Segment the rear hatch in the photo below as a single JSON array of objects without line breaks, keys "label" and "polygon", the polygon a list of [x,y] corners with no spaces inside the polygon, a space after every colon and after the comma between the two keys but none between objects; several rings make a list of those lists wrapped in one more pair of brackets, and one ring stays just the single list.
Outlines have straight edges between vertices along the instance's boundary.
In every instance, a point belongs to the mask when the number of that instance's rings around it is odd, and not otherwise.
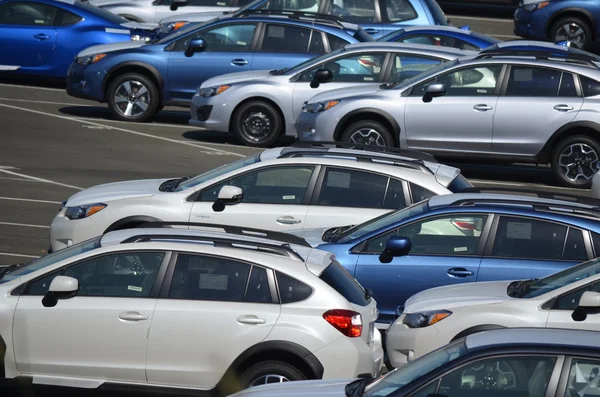
[{"label": "rear hatch", "polygon": [[434,174],[437,182],[445,187],[453,193],[456,193],[467,188],[471,188],[474,186],[461,174],[461,170],[458,168],[443,164],[426,161],[423,161],[424,165]]}]

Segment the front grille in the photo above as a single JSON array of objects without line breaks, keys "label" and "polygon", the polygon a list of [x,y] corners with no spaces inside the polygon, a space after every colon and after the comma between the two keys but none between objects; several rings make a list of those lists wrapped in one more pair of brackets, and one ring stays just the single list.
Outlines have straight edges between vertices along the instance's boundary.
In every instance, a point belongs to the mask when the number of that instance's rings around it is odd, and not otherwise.
[{"label": "front grille", "polygon": [[197,109],[196,114],[198,120],[201,121],[206,121],[210,116],[212,109],[212,105],[205,105],[207,106],[202,106]]}]

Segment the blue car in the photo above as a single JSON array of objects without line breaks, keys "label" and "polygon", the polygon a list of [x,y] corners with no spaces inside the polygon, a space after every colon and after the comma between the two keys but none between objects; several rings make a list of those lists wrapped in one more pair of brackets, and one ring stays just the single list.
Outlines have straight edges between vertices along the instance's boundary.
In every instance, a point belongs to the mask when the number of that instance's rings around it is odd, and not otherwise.
[{"label": "blue car", "polygon": [[145,34],[155,26],[135,23],[82,1],[72,0],[2,0],[0,4],[0,71],[13,75],[26,75],[56,78],[65,78],[69,67],[77,53],[88,47],[95,45],[120,42],[129,42],[133,39],[143,39]]},{"label": "blue car", "polygon": [[415,26],[398,29],[378,39],[378,41],[389,42],[396,42],[420,44],[432,45],[450,47],[466,50],[478,51],[502,41],[490,36],[471,31],[467,25],[459,28],[448,26]]},{"label": "blue car", "polygon": [[521,0],[518,8],[514,14],[514,33],[524,38],[535,40],[557,42],[566,41],[569,46],[588,51],[592,50],[594,43],[600,35],[600,26],[597,22],[600,17],[600,3],[580,0],[561,0],[543,1],[533,0],[525,1]]},{"label": "blue car", "polygon": [[200,25],[189,25],[154,43],[127,43],[92,47],[80,53],[69,69],[67,83],[67,91],[69,95],[108,103],[109,108],[117,119],[125,121],[146,121],[167,104],[188,106],[199,85],[207,79],[218,75],[235,72],[245,72],[252,74],[254,70],[277,69],[289,68],[314,57],[341,47],[349,43],[373,40],[359,26],[340,22],[335,18],[322,19],[308,18],[301,16],[276,14],[270,15],[224,16]]},{"label": "blue car", "polygon": [[356,226],[330,229],[321,234],[320,230],[303,230],[296,233],[319,248],[334,253],[338,259],[364,287],[371,290],[380,310],[379,322],[387,325],[394,320],[396,311],[412,295],[433,287],[467,282],[539,278],[600,255],[600,206],[534,197],[500,194],[476,193],[456,193],[434,196],[404,209],[388,213]]}]

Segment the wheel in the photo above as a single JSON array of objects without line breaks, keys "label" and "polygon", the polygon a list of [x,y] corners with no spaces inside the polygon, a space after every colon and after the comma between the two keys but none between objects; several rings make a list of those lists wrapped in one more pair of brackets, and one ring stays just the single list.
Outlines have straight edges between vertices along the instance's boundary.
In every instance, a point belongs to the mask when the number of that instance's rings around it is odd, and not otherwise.
[{"label": "wheel", "polygon": [[552,153],[551,166],[556,179],[562,184],[568,187],[577,188],[587,188],[591,187],[591,182],[594,175],[597,170],[598,162],[600,155],[600,146],[596,140],[586,136],[579,135],[567,138],[559,142],[554,148]]},{"label": "wheel", "polygon": [[129,73],[117,77],[110,85],[107,90],[106,96],[108,105],[115,118],[124,121],[130,121],[141,122],[146,121],[154,115],[159,105],[159,96],[158,91],[155,85],[150,79],[143,75],[135,73]]},{"label": "wheel", "polygon": [[553,42],[567,41],[569,46],[581,49],[588,50],[592,43],[592,32],[590,27],[587,22],[586,22],[580,18],[568,16],[556,20],[551,26],[549,33],[549,39]]},{"label": "wheel", "polygon": [[242,105],[235,113],[233,120],[233,131],[236,135],[239,141],[245,145],[255,147],[267,147],[273,145],[283,132],[283,121],[276,108],[270,104],[263,101],[256,100],[248,102]]},{"label": "wheel", "polygon": [[284,362],[278,361],[263,361],[265,362],[260,362],[246,369],[241,375],[241,385],[246,388],[264,384],[277,383],[292,381],[306,380],[307,379],[303,372],[294,366]]},{"label": "wheel", "polygon": [[378,122],[370,120],[365,120],[353,123],[345,129],[341,139],[343,143],[354,143],[364,145],[387,146],[394,146],[394,141],[391,132],[385,126]]}]

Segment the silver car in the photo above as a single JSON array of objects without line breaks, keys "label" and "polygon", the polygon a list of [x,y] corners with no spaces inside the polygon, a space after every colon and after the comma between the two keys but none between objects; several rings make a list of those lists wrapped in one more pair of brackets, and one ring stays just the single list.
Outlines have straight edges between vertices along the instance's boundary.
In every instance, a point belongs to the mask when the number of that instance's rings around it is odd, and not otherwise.
[{"label": "silver car", "polygon": [[429,152],[439,158],[513,162],[550,163],[557,180],[569,187],[590,187],[600,155],[600,57],[572,48],[541,42],[515,41],[500,43],[473,56],[461,58],[434,68],[400,84],[381,87],[355,87],[316,94],[304,108],[296,125],[299,140],[308,141],[338,141],[401,147]]},{"label": "silver car", "polygon": [[[399,43],[370,43],[349,44],[330,53],[307,61],[287,70],[256,71],[226,74],[206,80],[198,89],[192,100],[190,124],[217,131],[234,132],[240,142],[249,146],[264,147],[271,145],[283,134],[295,136],[295,121],[304,103],[318,92],[325,92],[343,87],[370,87],[374,89],[384,82],[399,82],[419,74],[430,68],[473,52],[444,47]],[[315,78],[319,69],[326,69],[331,72],[324,80],[329,82],[319,85]]]}]

